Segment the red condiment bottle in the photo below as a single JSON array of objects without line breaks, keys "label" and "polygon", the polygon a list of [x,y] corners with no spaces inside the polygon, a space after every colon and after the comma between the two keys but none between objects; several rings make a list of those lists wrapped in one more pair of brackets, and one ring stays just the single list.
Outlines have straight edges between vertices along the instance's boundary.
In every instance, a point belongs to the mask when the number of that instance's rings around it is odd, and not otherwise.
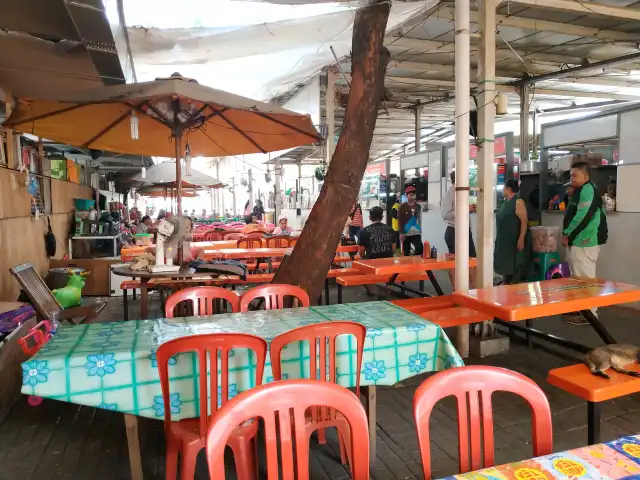
[{"label": "red condiment bottle", "polygon": [[431,250],[430,244],[429,242],[425,240],[423,244],[423,258],[430,258],[430,248]]}]

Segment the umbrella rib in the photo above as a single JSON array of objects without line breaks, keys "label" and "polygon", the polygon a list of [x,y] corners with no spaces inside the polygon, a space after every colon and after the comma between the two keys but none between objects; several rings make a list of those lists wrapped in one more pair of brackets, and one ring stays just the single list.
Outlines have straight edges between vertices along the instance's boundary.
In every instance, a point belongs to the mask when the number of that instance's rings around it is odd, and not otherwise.
[{"label": "umbrella rib", "polygon": [[309,133],[295,126],[286,123],[276,118],[274,118],[263,112],[255,111],[253,113],[264,118],[279,124],[300,133],[310,137],[316,140],[320,141],[324,140],[320,136]]},{"label": "umbrella rib", "polygon": [[130,109],[124,113],[113,122],[107,126],[97,134],[86,142],[80,146],[84,148],[88,148],[90,144],[94,142],[103,136],[111,130],[128,116],[131,114],[132,109]]},{"label": "umbrella rib", "polygon": [[183,124],[183,128],[189,128],[196,123],[196,121],[198,118],[204,111],[209,105],[205,103],[201,108],[192,115],[190,119]]},{"label": "umbrella rib", "polygon": [[218,112],[219,116],[235,130],[262,152],[264,155],[268,152],[264,149],[254,140],[243,131],[238,128],[231,120],[227,119],[223,113],[216,110],[213,106],[209,106],[214,112]]},{"label": "umbrella rib", "polygon": [[44,114],[39,115],[16,122],[7,122],[7,126],[13,125],[14,126],[18,124],[30,123],[53,116],[69,112],[88,105],[89,104],[84,103],[80,104],[77,104],[58,110]]}]

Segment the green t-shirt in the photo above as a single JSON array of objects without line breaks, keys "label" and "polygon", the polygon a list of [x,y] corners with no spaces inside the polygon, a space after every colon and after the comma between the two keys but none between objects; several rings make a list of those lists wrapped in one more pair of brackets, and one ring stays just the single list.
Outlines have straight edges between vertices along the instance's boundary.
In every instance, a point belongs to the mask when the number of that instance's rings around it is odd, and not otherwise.
[{"label": "green t-shirt", "polygon": [[607,240],[602,238],[601,228],[601,224],[606,222],[605,213],[601,199],[598,195],[595,186],[592,182],[588,182],[578,189],[575,190],[570,200],[565,214],[563,234],[569,238],[569,246],[584,247],[588,247],[597,246],[602,244]]}]

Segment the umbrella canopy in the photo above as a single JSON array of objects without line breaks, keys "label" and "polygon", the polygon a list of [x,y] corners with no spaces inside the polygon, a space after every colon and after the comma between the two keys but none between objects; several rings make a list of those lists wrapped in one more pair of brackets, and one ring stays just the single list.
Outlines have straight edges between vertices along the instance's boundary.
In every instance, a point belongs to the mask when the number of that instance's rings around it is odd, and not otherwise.
[{"label": "umbrella canopy", "polygon": [[[21,100],[4,126],[75,146],[123,153],[169,157],[177,156],[175,138],[184,138],[192,156],[221,156],[271,152],[296,147],[321,140],[308,115],[301,115],[273,105],[207,87],[175,74],[169,78],[140,83],[105,87],[61,96],[53,100]],[[185,150],[178,149],[181,158]]]},{"label": "umbrella canopy", "polygon": [[[144,185],[163,187],[176,189],[178,185],[177,176],[176,161],[168,161],[153,166],[146,169],[145,177],[143,178],[141,173],[130,177],[129,180],[141,185],[141,190],[144,190]],[[190,175],[186,175],[185,169],[183,164],[181,175],[181,182],[183,189],[183,193],[185,188],[219,188],[223,186],[222,182],[193,168]]]}]

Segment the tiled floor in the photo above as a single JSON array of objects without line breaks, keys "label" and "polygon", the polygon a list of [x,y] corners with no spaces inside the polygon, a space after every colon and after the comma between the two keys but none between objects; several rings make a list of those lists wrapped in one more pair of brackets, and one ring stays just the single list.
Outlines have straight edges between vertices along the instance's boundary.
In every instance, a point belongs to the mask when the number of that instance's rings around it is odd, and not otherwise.
[{"label": "tiled floor", "polygon": [[[127,447],[122,416],[116,413],[47,400],[37,407],[29,407],[24,397],[0,425],[0,480],[59,479],[93,480],[130,478]],[[371,477],[376,480],[422,479],[420,459],[412,416],[412,399],[415,389],[425,377],[420,375],[392,388],[379,389],[378,404],[377,457],[372,465]],[[525,374],[542,386],[549,398],[553,413],[555,451],[584,445],[586,441],[586,406],[583,402],[546,384],[545,377],[549,369],[576,362],[575,358],[554,356],[539,348],[529,349],[516,343],[509,353],[482,360],[469,359],[467,363],[502,366]],[[531,457],[530,409],[514,395],[498,394],[494,398],[496,461],[500,463]],[[443,401],[437,408],[431,422],[434,477],[444,476],[455,472],[457,467],[457,439],[455,405],[450,401]],[[606,441],[627,434],[640,432],[640,397],[636,395],[604,404],[602,436]],[[164,479],[164,438],[162,422],[140,418],[140,433],[145,479]],[[337,441],[334,432],[328,432],[329,443],[321,446],[312,439],[311,458],[311,478],[315,480],[338,480],[350,478],[347,470],[340,465]],[[640,313],[619,309],[603,309],[600,316],[613,334],[627,342],[640,344]],[[589,327],[570,326],[558,319],[536,320],[537,327],[584,343],[596,345],[600,342]],[[122,299],[113,298],[100,317],[101,321],[122,319]],[[369,300],[360,289],[350,289],[345,296],[345,301]],[[201,454],[196,479],[208,479],[205,462]],[[152,303],[152,315],[160,315],[157,296]],[[133,305],[131,318],[137,318],[137,302],[128,302]]]}]

